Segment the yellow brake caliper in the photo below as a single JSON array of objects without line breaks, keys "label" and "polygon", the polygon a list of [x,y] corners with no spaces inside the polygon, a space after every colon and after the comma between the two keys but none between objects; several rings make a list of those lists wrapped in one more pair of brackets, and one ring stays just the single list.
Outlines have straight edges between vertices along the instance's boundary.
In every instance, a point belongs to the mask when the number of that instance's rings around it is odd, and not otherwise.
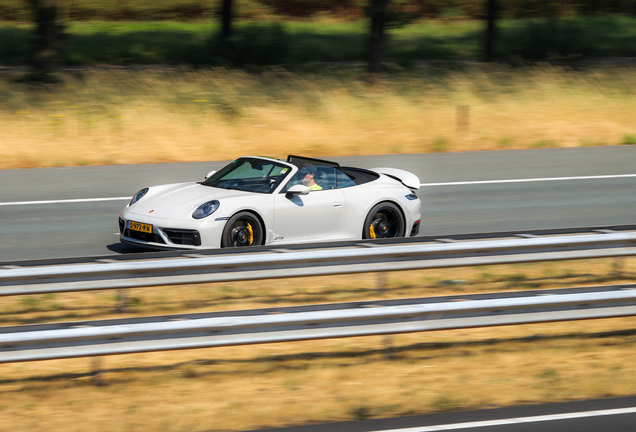
[{"label": "yellow brake caliper", "polygon": [[373,224],[371,224],[370,227],[370,235],[371,239],[376,239],[376,236]]},{"label": "yellow brake caliper", "polygon": [[253,243],[253,229],[251,225],[252,224],[247,223],[247,227],[249,235],[248,237],[249,245],[250,247]]}]

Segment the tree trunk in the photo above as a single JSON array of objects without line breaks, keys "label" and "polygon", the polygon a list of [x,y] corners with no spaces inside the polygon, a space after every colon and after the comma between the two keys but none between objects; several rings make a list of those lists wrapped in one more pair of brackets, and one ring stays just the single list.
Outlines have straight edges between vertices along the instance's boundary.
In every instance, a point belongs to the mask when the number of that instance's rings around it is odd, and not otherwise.
[{"label": "tree trunk", "polygon": [[232,11],[232,4],[233,0],[223,0],[222,7],[222,18],[221,16],[222,26],[220,35],[220,39],[223,41],[230,37],[232,33],[232,27],[231,25],[233,12]]},{"label": "tree trunk", "polygon": [[486,4],[487,22],[485,40],[485,47],[484,54],[486,62],[493,62],[496,58],[496,20],[498,11],[497,0],[486,0]]},{"label": "tree trunk", "polygon": [[374,73],[380,72],[385,58],[385,45],[386,41],[385,32],[387,9],[389,0],[371,0],[370,10],[371,28],[369,43],[368,60],[368,68],[369,72]]},{"label": "tree trunk", "polygon": [[63,32],[64,28],[59,16],[58,4],[57,0],[32,0],[31,3],[33,15],[33,19],[36,25],[34,45],[32,59],[33,74],[35,78],[46,80],[53,79],[53,73],[60,68],[63,58],[63,40],[64,36]]}]

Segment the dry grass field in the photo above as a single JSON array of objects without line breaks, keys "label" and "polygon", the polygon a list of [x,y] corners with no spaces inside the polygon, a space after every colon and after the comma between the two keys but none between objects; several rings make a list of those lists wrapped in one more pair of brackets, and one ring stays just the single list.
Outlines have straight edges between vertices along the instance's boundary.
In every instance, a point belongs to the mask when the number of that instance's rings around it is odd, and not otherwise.
[{"label": "dry grass field", "polygon": [[[68,431],[234,431],[271,426],[361,419],[451,410],[634,394],[636,387],[634,352],[636,341],[636,318],[615,319],[408,334],[385,337],[371,337],[114,356],[99,359],[101,385],[93,385],[92,359],[74,359],[0,365],[0,431],[23,431],[45,430]],[[613,260],[591,260],[389,273],[387,289],[377,290],[375,274],[190,286],[136,289],[130,291],[126,316],[266,307],[329,302],[626,283],[636,281],[636,258],[627,258],[617,274]],[[1,325],[116,317],[116,292],[27,296],[4,299],[0,311]]]},{"label": "dry grass field", "polygon": [[[163,69],[97,69],[63,73],[61,85],[40,89],[15,82],[16,73],[0,73],[0,168],[226,160],[247,154],[283,157],[290,153],[319,157],[345,155],[466,151],[477,150],[636,144],[636,95],[632,87],[636,72],[633,67],[592,66],[579,70],[548,66],[538,66],[516,69],[503,66],[471,65],[456,71],[431,67],[414,70],[397,70],[370,83],[359,70],[339,69],[297,73],[277,68],[256,73],[221,69],[202,71]],[[467,106],[468,117],[460,118],[461,106]]]}]

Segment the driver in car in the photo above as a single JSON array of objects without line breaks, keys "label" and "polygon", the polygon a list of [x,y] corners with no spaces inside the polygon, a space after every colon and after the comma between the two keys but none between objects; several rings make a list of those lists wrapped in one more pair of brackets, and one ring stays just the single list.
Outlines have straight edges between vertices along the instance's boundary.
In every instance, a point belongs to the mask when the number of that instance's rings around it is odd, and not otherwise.
[{"label": "driver in car", "polygon": [[303,185],[309,187],[310,191],[322,190],[323,189],[315,180],[317,170],[316,170],[315,166],[307,164],[300,171],[300,177],[301,175]]}]

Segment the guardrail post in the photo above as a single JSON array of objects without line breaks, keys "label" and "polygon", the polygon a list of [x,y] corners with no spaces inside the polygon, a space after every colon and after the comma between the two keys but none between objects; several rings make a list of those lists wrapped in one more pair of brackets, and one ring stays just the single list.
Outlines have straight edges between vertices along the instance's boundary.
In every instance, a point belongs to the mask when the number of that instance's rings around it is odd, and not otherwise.
[{"label": "guardrail post", "polygon": [[378,272],[377,274],[376,287],[379,293],[384,293],[385,291],[388,287],[388,281],[387,272]]},{"label": "guardrail post", "polygon": [[393,357],[393,335],[386,335],[383,337],[383,341],[385,352],[385,358],[390,361]]},{"label": "guardrail post", "polygon": [[122,289],[117,291],[117,295],[116,298],[117,302],[116,311],[118,313],[124,313],[126,310],[128,302],[128,294],[127,290]]},{"label": "guardrail post", "polygon": [[613,261],[612,270],[612,275],[616,277],[621,275],[623,273],[624,261],[624,257],[615,257]]},{"label": "guardrail post", "polygon": [[91,370],[92,377],[92,381],[93,385],[98,386],[102,386],[105,384],[103,378],[103,357],[99,356],[95,356],[97,357],[92,357],[92,372]]}]

